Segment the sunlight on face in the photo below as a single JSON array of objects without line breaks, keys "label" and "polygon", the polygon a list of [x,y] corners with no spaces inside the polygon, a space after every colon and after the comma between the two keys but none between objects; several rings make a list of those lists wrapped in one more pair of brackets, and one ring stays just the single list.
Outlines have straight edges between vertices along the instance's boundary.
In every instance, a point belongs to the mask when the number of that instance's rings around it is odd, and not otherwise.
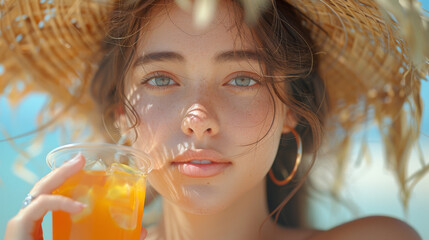
[{"label": "sunlight on face", "polygon": [[[138,130],[140,136],[134,146],[154,156],[154,169],[148,178],[152,186],[166,199],[191,212],[206,213],[223,209],[263,180],[274,160],[285,119],[285,109],[277,98],[271,96],[261,77],[263,72],[257,58],[249,30],[245,27],[241,29],[244,41],[239,37],[233,13],[229,12],[232,8],[224,3],[219,6],[215,21],[203,31],[192,26],[192,15],[174,7],[164,8],[155,12],[148,29],[142,35],[139,43],[136,61],[128,77],[126,89],[128,98],[138,113],[141,120]],[[210,160],[213,166],[200,168],[203,164],[185,165],[183,161],[197,160],[204,163]]]}]

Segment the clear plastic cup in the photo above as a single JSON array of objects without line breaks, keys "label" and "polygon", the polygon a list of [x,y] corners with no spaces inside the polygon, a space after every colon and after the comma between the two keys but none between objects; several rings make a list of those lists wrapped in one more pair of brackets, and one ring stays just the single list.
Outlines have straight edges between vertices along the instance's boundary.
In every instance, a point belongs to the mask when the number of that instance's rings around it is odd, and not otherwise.
[{"label": "clear plastic cup", "polygon": [[60,211],[53,211],[53,239],[139,239],[140,234],[146,188],[146,175],[151,171],[150,157],[144,153],[130,147],[104,143],[79,143],[62,146],[51,151],[47,156],[46,161],[51,169],[57,168],[80,153],[86,158],[86,164],[82,170],[70,178],[52,193],[69,197],[88,205],[82,212],[73,215]]}]

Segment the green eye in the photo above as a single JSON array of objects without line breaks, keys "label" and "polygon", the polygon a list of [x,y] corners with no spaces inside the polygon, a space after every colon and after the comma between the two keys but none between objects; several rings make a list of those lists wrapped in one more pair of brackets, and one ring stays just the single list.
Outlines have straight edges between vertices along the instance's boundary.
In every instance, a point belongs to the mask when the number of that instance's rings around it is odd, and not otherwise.
[{"label": "green eye", "polygon": [[163,76],[158,76],[160,77],[154,77],[148,80],[147,82],[149,85],[156,86],[163,86],[174,85],[175,83],[171,78]]},{"label": "green eye", "polygon": [[231,85],[243,87],[248,87],[256,84],[258,82],[253,79],[248,77],[244,77],[245,76],[241,77],[237,77],[231,80],[229,83]]}]

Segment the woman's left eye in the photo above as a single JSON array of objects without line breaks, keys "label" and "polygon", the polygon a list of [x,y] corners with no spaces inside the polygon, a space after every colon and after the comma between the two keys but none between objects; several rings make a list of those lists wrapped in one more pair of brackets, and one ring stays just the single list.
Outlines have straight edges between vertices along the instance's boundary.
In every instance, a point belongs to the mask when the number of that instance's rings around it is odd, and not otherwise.
[{"label": "woman's left eye", "polygon": [[241,76],[239,77],[237,77],[228,82],[229,85],[232,85],[242,87],[247,87],[252,86],[258,83],[257,81],[249,77]]},{"label": "woman's left eye", "polygon": [[174,85],[176,84],[171,78],[164,76],[156,76],[158,77],[153,77],[148,80],[147,82],[149,85],[161,87],[164,86]]}]

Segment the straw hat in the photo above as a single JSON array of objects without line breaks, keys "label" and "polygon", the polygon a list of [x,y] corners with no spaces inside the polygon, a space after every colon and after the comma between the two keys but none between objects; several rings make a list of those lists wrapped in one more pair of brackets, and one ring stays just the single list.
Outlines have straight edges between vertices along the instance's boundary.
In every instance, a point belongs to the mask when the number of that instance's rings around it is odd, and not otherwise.
[{"label": "straw hat", "polygon": [[[420,85],[428,71],[429,46],[427,42],[429,38],[429,21],[417,1],[383,0],[286,0],[309,17],[303,24],[309,29],[319,51],[320,59],[319,73],[324,80],[329,93],[330,113],[328,131],[335,133],[336,145],[341,149],[339,161],[345,160],[348,154],[346,146],[354,132],[367,123],[377,124],[383,137],[389,164],[393,168],[404,195],[404,203],[408,197],[409,189],[414,183],[408,179],[406,164],[410,151],[418,138],[422,113],[422,105],[420,95]],[[105,33],[105,24],[113,7],[113,0],[0,0],[0,93],[6,96],[13,105],[18,104],[27,94],[37,92],[47,93],[51,98],[41,116],[40,125],[56,126],[66,121],[90,121],[95,118],[95,106],[87,89],[99,59],[99,44]],[[263,7],[265,0],[251,1],[242,0],[247,18],[251,19],[258,15],[258,7]],[[184,0],[176,0],[180,6],[185,6],[190,1]],[[46,124],[52,117],[58,120],[53,124]],[[426,164],[420,173],[429,169]],[[316,27],[312,22],[320,26],[323,30]]]}]

